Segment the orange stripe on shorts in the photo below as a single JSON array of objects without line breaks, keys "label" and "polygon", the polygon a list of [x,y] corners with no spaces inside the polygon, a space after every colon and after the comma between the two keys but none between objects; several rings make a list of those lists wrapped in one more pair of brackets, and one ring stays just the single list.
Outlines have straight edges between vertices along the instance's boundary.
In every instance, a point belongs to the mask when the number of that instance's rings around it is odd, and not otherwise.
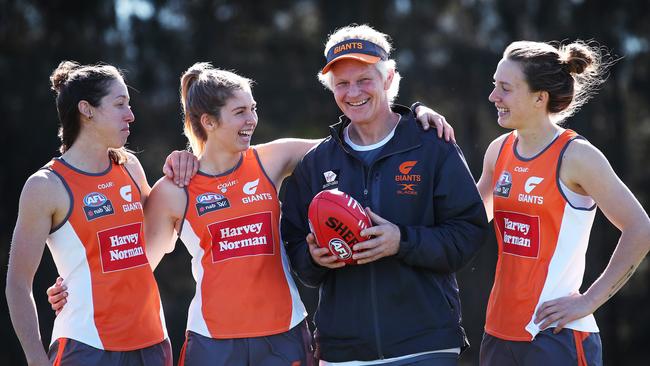
[{"label": "orange stripe on shorts", "polygon": [[578,366],[588,366],[587,364],[586,357],[583,346],[583,341],[589,337],[590,333],[573,330],[577,356]]},{"label": "orange stripe on shorts", "polygon": [[60,365],[63,355],[64,350],[68,340],[67,338],[60,338],[59,337],[58,342],[57,354],[52,366],[60,366]]}]

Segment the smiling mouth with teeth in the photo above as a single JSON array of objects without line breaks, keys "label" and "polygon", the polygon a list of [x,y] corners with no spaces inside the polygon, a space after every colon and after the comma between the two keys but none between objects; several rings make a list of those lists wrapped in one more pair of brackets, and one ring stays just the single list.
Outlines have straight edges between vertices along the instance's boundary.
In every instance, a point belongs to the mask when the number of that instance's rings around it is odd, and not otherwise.
[{"label": "smiling mouth with teeth", "polygon": [[238,135],[239,134],[241,136],[251,136],[253,132],[253,130],[247,130],[243,131],[239,131]]},{"label": "smiling mouth with teeth", "polygon": [[369,99],[367,99],[357,102],[347,102],[349,105],[354,106],[359,106],[363,105],[367,103]]}]

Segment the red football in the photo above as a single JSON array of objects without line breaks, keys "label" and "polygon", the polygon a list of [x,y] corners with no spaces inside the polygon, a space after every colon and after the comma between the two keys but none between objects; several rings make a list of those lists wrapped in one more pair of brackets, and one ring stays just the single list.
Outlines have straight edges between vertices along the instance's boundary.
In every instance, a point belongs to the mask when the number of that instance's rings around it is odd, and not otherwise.
[{"label": "red football", "polygon": [[311,232],[315,235],[318,245],[329,249],[331,253],[347,264],[356,264],[352,257],[353,252],[351,248],[357,243],[368,239],[360,236],[360,231],[371,226],[371,222],[362,206],[352,197],[347,194],[337,190],[325,190],[320,192],[315,196],[310,204],[308,212],[308,219]]}]

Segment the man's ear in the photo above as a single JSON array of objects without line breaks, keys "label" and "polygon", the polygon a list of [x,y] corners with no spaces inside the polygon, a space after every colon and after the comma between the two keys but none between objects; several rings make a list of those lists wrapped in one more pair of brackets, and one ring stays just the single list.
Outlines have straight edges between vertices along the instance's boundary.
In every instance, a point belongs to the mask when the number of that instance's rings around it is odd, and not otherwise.
[{"label": "man's ear", "polygon": [[388,72],[386,79],[384,83],[384,90],[389,90],[394,78],[395,73],[395,69],[390,69]]}]

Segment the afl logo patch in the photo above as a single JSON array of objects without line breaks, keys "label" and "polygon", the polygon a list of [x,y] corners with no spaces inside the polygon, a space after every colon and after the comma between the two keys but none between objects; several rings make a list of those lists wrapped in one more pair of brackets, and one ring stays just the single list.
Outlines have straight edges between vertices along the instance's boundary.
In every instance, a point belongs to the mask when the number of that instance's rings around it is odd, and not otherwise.
[{"label": "afl logo patch", "polygon": [[92,207],[98,207],[108,201],[108,199],[102,194],[97,192],[93,192],[86,195],[83,200],[85,206]]},{"label": "afl logo patch", "polygon": [[346,242],[338,238],[334,238],[329,241],[328,245],[331,253],[332,253],[341,259],[345,260],[352,257],[352,251]]},{"label": "afl logo patch", "polygon": [[83,209],[87,220],[89,221],[105,216],[114,214],[114,210],[111,201],[104,195],[97,192],[93,192],[86,195],[83,199]]},{"label": "afl logo patch", "polygon": [[508,198],[512,187],[512,177],[511,173],[507,171],[503,171],[500,176],[496,184],[493,193],[497,196],[504,197]]},{"label": "afl logo patch", "polygon": [[208,192],[197,196],[196,201],[196,206],[197,214],[201,216],[210,212],[216,211],[222,209],[230,207],[228,199],[223,195],[212,192]]}]

